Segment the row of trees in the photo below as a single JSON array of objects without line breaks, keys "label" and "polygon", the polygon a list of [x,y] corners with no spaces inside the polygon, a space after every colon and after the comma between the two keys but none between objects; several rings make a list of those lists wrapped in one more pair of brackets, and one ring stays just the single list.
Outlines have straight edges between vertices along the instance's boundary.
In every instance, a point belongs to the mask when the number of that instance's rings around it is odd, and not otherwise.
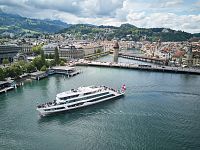
[{"label": "row of trees", "polygon": [[10,77],[15,79],[17,78],[24,73],[30,73],[38,70],[42,71],[46,71],[47,69],[48,68],[57,65],[65,65],[65,61],[59,58],[59,56],[58,49],[55,49],[55,52],[54,59],[50,60],[50,61],[45,59],[45,56],[43,51],[41,49],[40,54],[41,55],[33,59],[33,61],[31,62],[20,61],[12,64],[9,66],[2,68],[0,68],[0,80],[4,80],[5,78]]},{"label": "row of trees", "polygon": [[21,61],[16,63],[15,63],[8,67],[2,68],[0,68],[0,80],[3,80],[8,77],[15,78],[16,78],[23,74],[24,73],[28,72],[32,72],[36,70],[35,66],[31,63],[27,63],[23,61]]}]

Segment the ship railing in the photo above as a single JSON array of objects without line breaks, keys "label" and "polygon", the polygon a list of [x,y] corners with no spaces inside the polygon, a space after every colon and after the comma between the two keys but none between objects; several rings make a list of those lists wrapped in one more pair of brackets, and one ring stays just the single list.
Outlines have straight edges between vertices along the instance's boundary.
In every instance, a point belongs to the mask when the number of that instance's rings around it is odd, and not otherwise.
[{"label": "ship railing", "polygon": [[45,108],[58,105],[60,103],[55,102],[57,101],[55,100],[52,102],[48,102],[37,106],[37,108]]}]

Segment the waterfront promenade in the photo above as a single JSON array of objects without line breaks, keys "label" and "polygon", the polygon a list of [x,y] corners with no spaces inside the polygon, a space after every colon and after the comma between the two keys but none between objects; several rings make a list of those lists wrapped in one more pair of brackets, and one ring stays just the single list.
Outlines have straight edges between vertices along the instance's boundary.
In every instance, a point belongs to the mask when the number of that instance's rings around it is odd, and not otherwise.
[{"label": "waterfront promenade", "polygon": [[189,74],[193,74],[200,75],[200,69],[188,68],[178,67],[174,67],[158,65],[146,65],[130,63],[116,63],[108,62],[90,61],[80,61],[70,65],[83,66],[89,66],[106,67],[118,68],[131,69],[142,70],[158,72],[163,72],[176,73]]}]

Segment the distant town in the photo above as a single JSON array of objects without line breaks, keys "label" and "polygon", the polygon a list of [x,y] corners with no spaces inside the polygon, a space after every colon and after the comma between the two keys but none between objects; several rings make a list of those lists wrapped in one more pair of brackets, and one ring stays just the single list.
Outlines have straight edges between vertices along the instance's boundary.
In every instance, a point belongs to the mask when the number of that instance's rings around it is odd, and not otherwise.
[{"label": "distant town", "polygon": [[[109,26],[98,26],[83,24],[72,25],[64,23],[60,21],[50,21],[25,18],[17,15],[13,15],[0,12],[0,19],[6,21],[1,25],[0,32],[0,93],[10,90],[22,85],[24,80],[34,79],[39,80],[49,75],[57,73],[67,75],[65,76],[70,77],[78,74],[82,71],[76,69],[75,65],[91,65],[107,67],[114,67],[136,69],[144,69],[150,71],[159,71],[184,73],[193,74],[200,74],[200,41],[199,34],[193,34],[181,31],[177,31],[165,28],[156,28],[142,29],[130,24],[123,24],[119,27]],[[126,59],[131,59],[147,63],[147,65],[124,63],[118,62],[118,57],[122,57]],[[98,58],[106,56],[107,55],[114,55],[113,62],[98,63]],[[18,23],[20,27],[11,27],[13,20]],[[53,26],[54,30],[49,30]],[[24,29],[28,27],[30,29]]]},{"label": "distant town", "polygon": [[[88,40],[72,39],[67,36],[69,35],[57,34],[53,34],[47,37],[42,36],[37,38],[28,38],[8,39],[1,43],[0,48],[0,62],[1,66],[0,71],[1,89],[3,92],[13,88],[12,84],[14,80],[17,80],[25,78],[29,76],[33,79],[40,79],[47,76],[47,74],[57,73],[59,72],[69,76],[75,75],[79,72],[73,68],[58,68],[51,69],[55,66],[69,66],[76,62],[80,60],[84,60],[88,61],[95,60],[100,57],[114,53],[114,55],[120,56],[126,58],[130,58],[135,59],[141,61],[150,62],[153,64],[158,64],[163,66],[167,66],[181,68],[190,68],[194,69],[199,70],[200,66],[200,41],[194,42],[189,41],[181,42],[162,42],[160,39],[156,42],[150,42],[144,39],[140,41],[126,41],[122,39],[117,41],[117,55],[115,49],[117,39],[109,40]],[[141,53],[135,55],[133,50],[137,50]],[[114,63],[118,63],[118,59],[114,58]],[[19,84],[14,84],[18,86],[21,85],[21,81]]]},{"label": "distant town", "polygon": [[[1,51],[0,60],[1,65],[5,65],[11,63],[16,62],[20,60],[28,61],[32,60],[37,56],[41,54],[41,50],[44,53],[45,59],[53,59],[55,54],[55,49],[58,49],[59,57],[60,58],[66,61],[69,61],[79,59],[93,59],[97,58],[101,54],[108,54],[113,51],[113,47],[116,39],[110,40],[88,40],[72,39],[67,36],[69,35],[58,34],[54,34],[47,37],[30,38],[8,39],[5,40],[1,43],[0,48]],[[200,67],[200,41],[167,42],[163,42],[159,39],[155,42],[146,41],[145,38],[140,41],[126,41],[122,39],[118,40],[119,45],[119,49],[121,52],[125,52],[131,49],[136,49],[140,50],[144,57],[145,56],[151,58],[161,59],[165,60],[165,65],[173,66],[192,67]]]}]

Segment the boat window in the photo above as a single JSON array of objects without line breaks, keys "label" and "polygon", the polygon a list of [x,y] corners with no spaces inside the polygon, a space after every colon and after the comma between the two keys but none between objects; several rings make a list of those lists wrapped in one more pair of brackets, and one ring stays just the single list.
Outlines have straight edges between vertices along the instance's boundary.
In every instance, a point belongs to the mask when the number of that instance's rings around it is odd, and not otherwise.
[{"label": "boat window", "polygon": [[91,92],[87,92],[89,93],[84,93],[84,95],[88,95],[93,93]]},{"label": "boat window", "polygon": [[52,109],[44,109],[44,111],[50,111]]},{"label": "boat window", "polygon": [[104,98],[108,98],[109,97],[114,96],[114,94],[110,94],[99,98],[88,101],[89,102],[94,102],[100,100]]},{"label": "boat window", "polygon": [[79,95],[78,93],[77,95],[73,95],[65,97],[59,98],[62,100],[66,100],[72,98],[78,97]]},{"label": "boat window", "polygon": [[58,107],[58,108],[46,109],[44,109],[44,111],[48,111],[55,110],[65,109],[65,107]]},{"label": "boat window", "polygon": [[68,103],[70,103],[78,101],[85,100],[97,97],[104,95],[109,94],[109,92],[104,92],[106,93],[101,93],[94,95],[81,98],[80,98],[73,100],[68,101]]},{"label": "boat window", "polygon": [[66,107],[57,107],[59,108],[55,108],[55,110],[64,109]]},{"label": "boat window", "polygon": [[64,102],[62,102],[57,105],[60,105],[67,104]]},{"label": "boat window", "polygon": [[79,106],[84,104],[84,102],[80,102],[82,103],[79,103],[67,106],[70,108],[71,107]]},{"label": "boat window", "polygon": [[69,97],[61,97],[63,98],[59,98],[62,100],[65,100]]}]

